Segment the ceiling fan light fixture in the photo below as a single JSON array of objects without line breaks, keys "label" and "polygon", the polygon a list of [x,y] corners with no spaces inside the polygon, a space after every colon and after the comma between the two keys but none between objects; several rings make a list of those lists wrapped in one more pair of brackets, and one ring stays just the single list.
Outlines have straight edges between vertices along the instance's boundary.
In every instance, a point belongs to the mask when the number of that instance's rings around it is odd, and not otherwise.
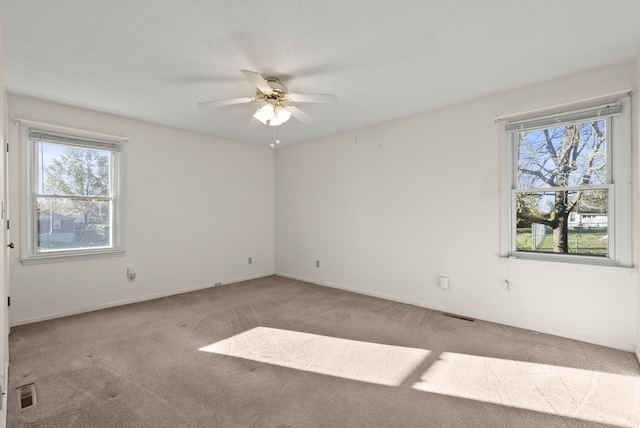
[{"label": "ceiling fan light fixture", "polygon": [[284,122],[277,117],[273,117],[269,122],[269,125],[272,126],[278,126],[283,124]]},{"label": "ceiling fan light fixture", "polygon": [[268,103],[258,108],[258,109],[254,115],[255,118],[259,120],[264,124],[265,124],[274,117],[274,107],[272,104]]},{"label": "ceiling fan light fixture", "polygon": [[291,114],[284,106],[279,104],[275,107],[274,113],[275,117],[282,123],[286,122],[290,119],[291,115]]},{"label": "ceiling fan light fixture", "polygon": [[[289,120],[292,114],[282,105],[278,103],[273,107],[273,111],[272,116],[268,121],[270,126],[277,126],[281,125]],[[265,123],[267,122],[262,122]]]}]

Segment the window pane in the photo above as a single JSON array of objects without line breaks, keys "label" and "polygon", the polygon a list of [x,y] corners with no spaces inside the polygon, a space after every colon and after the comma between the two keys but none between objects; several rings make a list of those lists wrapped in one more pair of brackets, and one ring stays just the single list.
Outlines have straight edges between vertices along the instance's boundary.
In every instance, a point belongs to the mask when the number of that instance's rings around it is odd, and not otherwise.
[{"label": "window pane", "polygon": [[516,245],[517,251],[559,253],[608,257],[608,193],[606,189],[597,190],[516,193],[517,224]]},{"label": "window pane", "polygon": [[39,159],[38,170],[38,192],[42,194],[57,195],[98,196],[110,196],[110,169],[111,151],[101,150],[41,142],[36,144]]},{"label": "window pane", "polygon": [[606,120],[601,120],[537,130],[518,133],[518,158],[517,187],[522,189],[592,185],[601,185],[607,183],[606,166]]},{"label": "window pane", "polygon": [[107,200],[100,201],[89,199],[47,198],[42,197],[37,199],[37,252],[43,252],[76,249],[104,248],[112,246],[111,229],[111,202]]}]

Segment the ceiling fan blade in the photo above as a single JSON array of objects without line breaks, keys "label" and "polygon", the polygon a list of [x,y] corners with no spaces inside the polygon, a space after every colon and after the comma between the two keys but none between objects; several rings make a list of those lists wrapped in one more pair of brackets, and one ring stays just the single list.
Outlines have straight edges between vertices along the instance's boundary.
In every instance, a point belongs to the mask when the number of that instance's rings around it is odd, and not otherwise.
[{"label": "ceiling fan blade", "polygon": [[290,100],[294,102],[307,103],[332,104],[338,104],[338,100],[336,96],[332,94],[289,94],[288,96]]},{"label": "ceiling fan blade", "polygon": [[242,72],[253,85],[259,90],[263,93],[268,95],[274,92],[271,87],[261,74],[253,71],[245,70],[241,70]]},{"label": "ceiling fan blade", "polygon": [[288,106],[287,109],[294,117],[303,123],[309,126],[315,126],[320,125],[318,121],[306,113],[298,108],[294,106]]},{"label": "ceiling fan blade", "polygon": [[198,106],[202,108],[209,107],[218,107],[237,104],[249,103],[257,100],[253,97],[241,97],[243,98],[238,98],[219,100],[214,101],[198,102]]}]

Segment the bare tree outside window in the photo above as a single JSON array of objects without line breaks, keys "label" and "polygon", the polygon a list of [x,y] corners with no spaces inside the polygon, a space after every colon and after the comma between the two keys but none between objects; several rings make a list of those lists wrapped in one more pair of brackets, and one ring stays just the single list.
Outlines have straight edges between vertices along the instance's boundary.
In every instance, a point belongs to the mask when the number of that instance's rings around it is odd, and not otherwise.
[{"label": "bare tree outside window", "polygon": [[516,210],[517,234],[516,243],[518,251],[531,251],[603,256],[608,256],[608,210],[609,198],[607,174],[607,162],[606,119],[585,122],[522,132],[517,135]]}]

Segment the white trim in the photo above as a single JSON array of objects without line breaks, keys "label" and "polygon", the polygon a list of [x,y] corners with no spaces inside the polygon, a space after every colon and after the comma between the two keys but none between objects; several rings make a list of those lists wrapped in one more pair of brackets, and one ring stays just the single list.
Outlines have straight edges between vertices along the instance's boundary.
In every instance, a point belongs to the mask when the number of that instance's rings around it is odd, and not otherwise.
[{"label": "white trim", "polygon": [[9,369],[9,362],[7,359],[2,366],[3,371],[2,376],[2,395],[1,399],[2,401],[2,405],[0,413],[0,427],[5,428],[6,426],[7,413],[8,395],[9,397],[8,389],[9,381],[8,383]]},{"label": "white trim", "polygon": [[557,104],[553,106],[549,106],[511,114],[508,114],[503,116],[495,117],[493,121],[497,122],[505,120],[513,121],[528,116],[542,114],[561,109],[568,109],[585,104],[597,103],[601,103],[618,98],[624,97],[625,95],[629,96],[633,95],[633,89],[628,89],[626,90],[620,91],[608,94],[565,103]]},{"label": "white trim", "polygon": [[637,346],[635,349],[635,355],[638,362],[640,365],[640,350]]},{"label": "white trim", "polygon": [[512,194],[523,193],[554,193],[558,191],[563,191],[574,192],[588,190],[606,190],[612,193],[613,185],[609,184],[601,184],[597,185],[585,185],[571,186],[559,187],[551,186],[547,187],[527,188],[516,188],[512,190]]},{"label": "white trim", "polygon": [[58,253],[50,256],[42,255],[19,259],[21,265],[26,266],[41,264],[55,263],[97,259],[113,257],[119,257],[124,256],[126,252],[124,250],[116,251],[111,250],[107,251],[92,251],[88,250],[80,254],[79,253],[63,254]]},{"label": "white trim", "polygon": [[60,318],[105,309],[162,298],[171,296],[215,287],[221,285],[226,285],[250,280],[262,278],[274,275],[273,272],[259,274],[222,281],[219,285],[213,284],[204,284],[192,287],[158,293],[150,295],[115,301],[104,304],[74,310],[66,311],[29,318],[10,321],[10,326],[12,327]]},{"label": "white trim", "polygon": [[571,110],[554,114],[533,117],[521,120],[512,120],[507,123],[506,128],[508,132],[518,133],[525,131],[551,127],[556,126],[565,126],[572,123],[577,123],[606,118],[620,114],[622,108],[619,102],[613,102],[605,105],[595,106],[587,108],[575,110]]},{"label": "white trim", "polygon": [[[611,151],[610,156],[613,167],[609,168],[613,174],[611,178],[615,185],[614,196],[615,206],[613,218],[613,224],[615,235],[613,243],[613,254],[618,264],[625,266],[632,266],[633,262],[632,253],[632,197],[631,184],[632,176],[631,155],[632,151],[631,146],[632,131],[631,116],[631,97],[626,97],[621,100],[623,108],[623,113],[611,122],[611,133],[614,144],[607,144],[607,150]],[[621,181],[619,177],[627,177],[626,181]]]},{"label": "white trim", "polygon": [[121,145],[119,153],[113,154],[118,157],[118,161],[112,164],[113,171],[112,172],[113,176],[117,178],[115,185],[112,192],[113,201],[113,227],[112,236],[114,248],[122,252],[126,252],[126,237],[125,220],[126,204],[125,183],[126,179],[125,175],[126,155],[126,150],[127,144]]},{"label": "white trim", "polygon": [[69,133],[64,134],[36,128],[28,127],[29,131],[29,137],[32,141],[39,140],[44,140],[51,143],[70,146],[74,146],[84,148],[90,148],[98,150],[118,151],[123,144],[123,142],[114,138],[108,139],[97,139],[93,137],[80,136]]},{"label": "white trim", "polygon": [[513,163],[513,146],[510,142],[510,139],[505,127],[500,124],[499,129],[499,174],[500,186],[499,191],[500,209],[499,213],[500,237],[500,255],[504,257],[509,255],[513,244],[511,243],[512,236],[513,220],[515,216],[515,211],[512,207],[512,189],[511,184],[514,180],[513,174],[513,169],[508,167]]},{"label": "white trim", "polygon": [[397,297],[382,293],[377,293],[344,286],[338,284],[325,282],[280,272],[275,272],[276,275],[317,285],[338,289],[355,293],[420,307],[441,312],[452,313],[482,321],[494,323],[565,338],[621,350],[631,353],[636,345],[631,343],[614,340],[609,338],[605,338],[582,334],[571,331],[525,322],[519,322],[504,318],[456,307],[449,307],[427,304]]},{"label": "white trim", "polygon": [[[604,263],[598,264],[599,259],[576,256],[573,261],[558,260],[558,256],[543,254],[532,254],[526,258],[522,258],[515,256],[499,257],[500,263],[508,265],[533,266],[546,269],[552,268],[569,269],[580,271],[602,272],[614,274],[626,275],[630,275],[636,271],[636,268]],[[570,258],[570,255],[562,255],[562,257]],[[602,259],[605,263],[609,259]]]},{"label": "white trim", "polygon": [[55,131],[74,134],[74,136],[92,138],[99,137],[113,139],[123,142],[127,142],[130,140],[126,137],[119,136],[73,128],[61,126],[42,122],[18,118],[12,118],[13,122],[19,126],[36,127],[40,127]]},{"label": "white trim", "polygon": [[28,216],[22,215],[22,220],[20,221],[19,234],[21,242],[20,249],[20,260],[30,258],[34,240],[34,234],[31,222],[25,219],[31,220],[31,190],[35,187],[33,182],[34,178],[33,163],[31,160],[35,158],[34,149],[34,145],[29,143],[28,137],[29,131],[27,127],[19,127],[19,144],[20,164],[19,168],[20,174],[19,179],[20,185],[19,206],[22,213],[29,212]]}]

